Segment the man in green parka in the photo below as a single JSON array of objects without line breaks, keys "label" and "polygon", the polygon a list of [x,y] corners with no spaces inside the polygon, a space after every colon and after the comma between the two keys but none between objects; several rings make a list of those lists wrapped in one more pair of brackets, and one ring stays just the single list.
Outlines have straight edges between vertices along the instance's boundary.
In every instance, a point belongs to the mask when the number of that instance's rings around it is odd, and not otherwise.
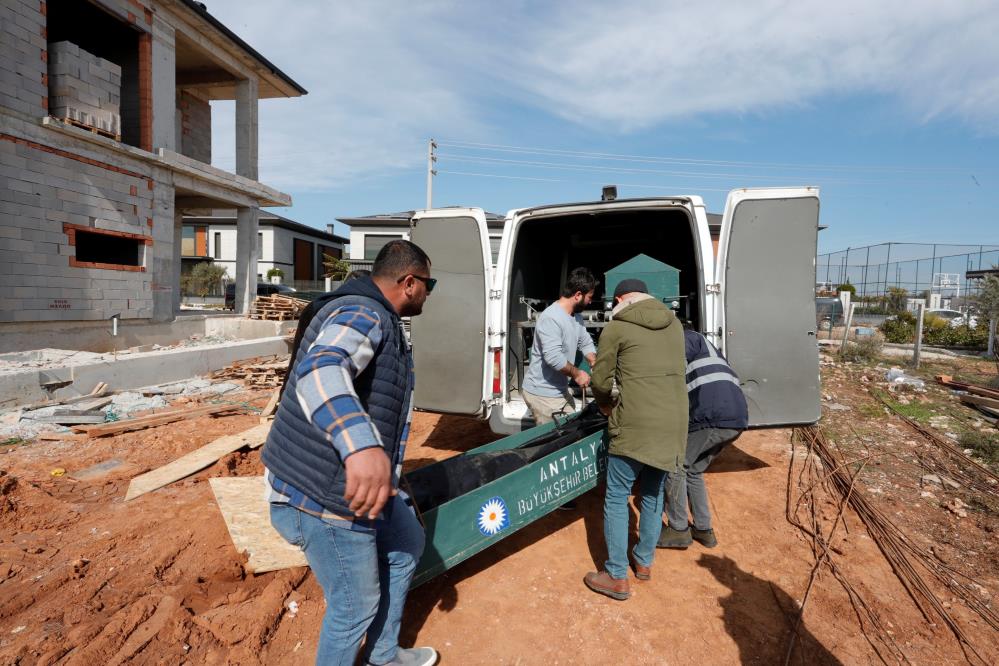
[{"label": "man in green parka", "polygon": [[685,351],[682,325],[665,305],[651,297],[644,282],[636,279],[625,279],[616,286],[612,319],[601,334],[597,356],[591,377],[593,394],[598,405],[609,418],[610,445],[608,452],[604,514],[604,532],[608,553],[604,571],[587,573],[583,582],[592,590],[618,600],[628,599],[631,593],[628,578],[628,498],[635,480],[639,481],[639,496],[635,499],[640,505],[639,540],[630,554],[636,579],[649,580],[657,541],[662,527],[664,474],[676,470],[684,461],[688,421],[688,401],[685,380]]}]

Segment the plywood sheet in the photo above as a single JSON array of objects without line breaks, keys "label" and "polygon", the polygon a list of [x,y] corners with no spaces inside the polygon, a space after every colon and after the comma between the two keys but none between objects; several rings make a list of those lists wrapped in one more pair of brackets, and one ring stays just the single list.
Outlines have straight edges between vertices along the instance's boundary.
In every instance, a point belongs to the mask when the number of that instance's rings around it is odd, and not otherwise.
[{"label": "plywood sheet", "polygon": [[242,432],[219,438],[200,448],[195,450],[164,466],[138,476],[131,480],[125,499],[127,501],[186,477],[211,465],[226,455],[245,446],[255,448],[263,445],[271,426],[269,422],[254,427]]},{"label": "plywood sheet", "polygon": [[247,571],[258,573],[308,565],[302,550],[286,542],[271,525],[269,515],[269,505],[266,499],[266,482],[263,476],[253,477],[231,477],[213,478],[209,480],[236,551],[248,554]]}]

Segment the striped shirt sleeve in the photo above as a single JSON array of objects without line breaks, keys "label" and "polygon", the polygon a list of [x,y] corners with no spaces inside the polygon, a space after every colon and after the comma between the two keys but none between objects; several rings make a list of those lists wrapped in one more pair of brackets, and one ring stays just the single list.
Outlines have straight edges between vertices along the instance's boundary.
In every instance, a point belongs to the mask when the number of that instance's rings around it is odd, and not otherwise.
[{"label": "striped shirt sleeve", "polygon": [[380,316],[374,311],[361,305],[350,305],[336,310],[327,318],[315,340],[296,367],[296,396],[303,411],[310,423],[325,434],[342,460],[358,451],[383,445],[379,433],[361,404],[354,387],[355,378],[368,366],[381,340]]}]

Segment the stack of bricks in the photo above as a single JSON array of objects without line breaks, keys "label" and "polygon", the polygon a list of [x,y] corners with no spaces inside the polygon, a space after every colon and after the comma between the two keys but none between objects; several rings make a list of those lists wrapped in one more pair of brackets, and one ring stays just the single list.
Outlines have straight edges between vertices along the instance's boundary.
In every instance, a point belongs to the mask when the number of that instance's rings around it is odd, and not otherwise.
[{"label": "stack of bricks", "polygon": [[49,44],[48,56],[49,80],[49,114],[57,118],[67,120],[96,129],[116,137],[121,135],[120,102],[121,80],[121,66],[91,54],[68,41]]}]

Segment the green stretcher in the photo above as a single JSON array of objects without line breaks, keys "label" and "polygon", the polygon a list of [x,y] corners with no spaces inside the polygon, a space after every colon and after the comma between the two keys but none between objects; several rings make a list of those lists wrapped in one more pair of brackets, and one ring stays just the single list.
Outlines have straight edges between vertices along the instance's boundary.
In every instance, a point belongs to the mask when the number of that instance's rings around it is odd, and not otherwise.
[{"label": "green stretcher", "polygon": [[[596,486],[605,471],[608,436],[605,421],[592,409],[503,438],[455,457],[408,473],[403,488],[410,490],[426,531],[426,545],[412,582],[415,587],[450,569]],[[504,473],[510,460],[518,456],[532,458],[517,469]],[[453,486],[469,485],[476,486],[455,495],[440,490],[449,483]],[[454,478],[463,467],[471,469]]]}]

